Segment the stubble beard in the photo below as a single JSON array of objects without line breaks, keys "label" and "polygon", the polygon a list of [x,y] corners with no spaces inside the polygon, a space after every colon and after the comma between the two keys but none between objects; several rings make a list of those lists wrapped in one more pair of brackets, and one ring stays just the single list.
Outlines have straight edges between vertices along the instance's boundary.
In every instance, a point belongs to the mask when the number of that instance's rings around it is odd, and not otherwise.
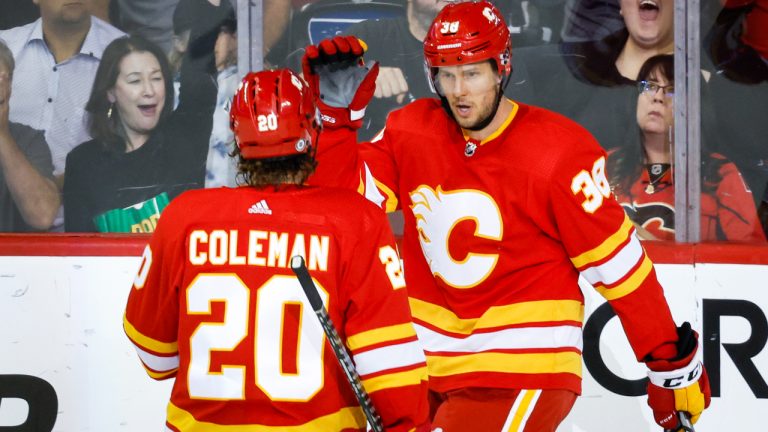
[{"label": "stubble beard", "polygon": [[495,110],[499,108],[497,102],[500,90],[497,86],[493,97],[488,104],[486,104],[478,114],[475,119],[463,119],[456,114],[453,107],[450,108],[453,112],[453,117],[462,128],[468,130],[479,130],[485,128],[479,126],[482,124],[489,118],[495,115]]}]

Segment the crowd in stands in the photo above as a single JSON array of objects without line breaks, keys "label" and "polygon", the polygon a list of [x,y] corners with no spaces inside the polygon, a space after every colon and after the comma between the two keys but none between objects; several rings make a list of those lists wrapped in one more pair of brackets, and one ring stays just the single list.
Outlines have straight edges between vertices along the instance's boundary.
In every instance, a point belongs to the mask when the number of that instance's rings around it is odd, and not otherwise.
[{"label": "crowd in stands", "polygon": [[[166,203],[186,189],[236,185],[228,107],[244,72],[237,69],[237,0],[26,0],[0,3],[0,231],[151,232]],[[654,135],[642,129],[641,110],[651,106],[655,121],[673,112],[674,76],[668,68],[674,48],[674,0],[514,0],[495,2],[509,24],[514,48],[512,78],[505,92],[510,98],[550,109],[577,121],[596,137],[609,156],[608,173],[617,197],[647,238],[674,239],[674,200],[659,191],[673,190],[674,152],[673,121],[658,121],[663,133]],[[702,241],[764,242],[768,228],[768,121],[768,0],[725,0],[701,3]],[[288,67],[301,74],[300,60],[304,46],[334,34],[352,34],[367,44],[366,58],[381,63],[375,94],[358,133],[361,140],[372,139],[381,129],[387,114],[418,98],[434,96],[424,71],[422,41],[432,20],[447,2],[431,0],[263,0],[264,67]],[[663,216],[649,217],[648,205],[664,208]],[[662,153],[654,152],[656,139],[660,139]]]}]

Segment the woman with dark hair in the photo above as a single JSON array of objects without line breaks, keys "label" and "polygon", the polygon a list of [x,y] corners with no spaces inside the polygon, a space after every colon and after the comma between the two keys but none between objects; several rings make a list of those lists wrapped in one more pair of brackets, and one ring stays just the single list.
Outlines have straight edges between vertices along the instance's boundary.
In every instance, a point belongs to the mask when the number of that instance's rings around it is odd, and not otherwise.
[{"label": "woman with dark hair", "polygon": [[[674,190],[673,177],[674,155],[674,64],[672,55],[658,55],[650,58],[643,64],[638,75],[638,95],[636,112],[637,128],[630,131],[630,139],[635,141],[619,148],[610,154],[607,166],[610,184],[616,198],[636,225],[644,229],[638,232],[647,239],[674,240]],[[702,158],[701,217],[701,241],[730,241],[765,242],[765,237],[761,229],[753,199],[736,166],[720,154],[705,152]]]},{"label": "woman with dark hair", "polygon": [[[86,107],[90,115],[92,140],[82,144],[68,154],[64,189],[65,229],[71,232],[152,232],[161,212],[170,200],[185,190],[203,187],[211,119],[212,102],[203,102],[215,94],[205,89],[205,72],[197,88],[189,86],[189,98],[174,112],[172,74],[166,56],[157,45],[137,36],[114,40],[106,49],[98,69],[92,93]],[[192,103],[199,94],[200,103]]]}]

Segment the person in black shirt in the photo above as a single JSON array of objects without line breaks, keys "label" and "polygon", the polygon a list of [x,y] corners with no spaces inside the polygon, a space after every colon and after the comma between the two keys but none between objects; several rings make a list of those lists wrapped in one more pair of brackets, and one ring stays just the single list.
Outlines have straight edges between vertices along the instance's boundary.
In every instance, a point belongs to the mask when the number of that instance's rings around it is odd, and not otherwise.
[{"label": "person in black shirt", "polygon": [[[67,155],[64,189],[65,229],[69,232],[152,232],[160,214],[169,201],[185,190],[203,187],[211,120],[210,103],[198,105],[183,99],[177,110],[173,111],[173,91],[171,71],[163,51],[157,45],[138,36],[114,40],[107,48],[98,69],[93,91],[86,108],[91,115],[91,133],[94,138],[76,147]],[[197,105],[197,111],[186,110]]]},{"label": "person in black shirt", "polygon": [[348,28],[345,33],[356,36],[368,46],[366,56],[380,61],[380,71],[376,83],[374,98],[366,109],[367,113],[365,123],[358,133],[358,137],[363,140],[369,140],[383,128],[388,113],[418,98],[434,97],[424,71],[423,40],[433,19],[448,2],[429,0],[408,0],[405,17],[399,18],[363,21]]}]

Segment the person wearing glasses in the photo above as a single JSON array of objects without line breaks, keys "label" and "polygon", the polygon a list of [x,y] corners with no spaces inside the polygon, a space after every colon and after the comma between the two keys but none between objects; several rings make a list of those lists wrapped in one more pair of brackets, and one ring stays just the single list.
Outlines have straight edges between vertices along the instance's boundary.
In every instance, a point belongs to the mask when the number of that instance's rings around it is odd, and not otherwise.
[{"label": "person wearing glasses", "polygon": [[[610,153],[607,165],[610,185],[618,201],[635,224],[641,237],[651,240],[674,240],[674,137],[674,55],[663,54],[651,57],[642,66],[638,74],[637,127],[629,132],[630,137],[627,143]],[[701,241],[714,241],[766,242],[766,238],[761,228],[752,196],[737,167],[722,155],[705,151],[702,156],[701,213]]]}]

